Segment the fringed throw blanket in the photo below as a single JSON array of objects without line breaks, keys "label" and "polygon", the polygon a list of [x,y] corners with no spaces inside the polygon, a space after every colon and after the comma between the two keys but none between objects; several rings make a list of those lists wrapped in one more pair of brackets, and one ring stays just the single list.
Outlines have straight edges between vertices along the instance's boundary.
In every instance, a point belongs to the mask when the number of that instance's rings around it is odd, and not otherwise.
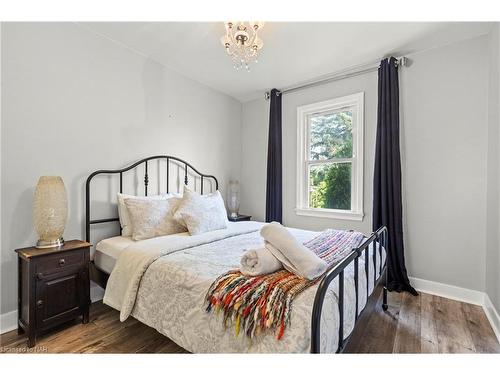
[{"label": "fringed throw blanket", "polygon": [[[282,338],[286,327],[290,324],[290,319],[292,304],[295,297],[321,279],[309,280],[298,276],[286,270],[281,270],[267,275],[253,276],[245,276],[238,270],[232,270],[220,276],[213,282],[206,295],[207,312],[214,310],[218,313],[222,310],[224,327],[234,322],[236,337],[242,330],[248,338],[252,338],[265,331],[273,331],[279,341]],[[323,232],[316,237],[303,244],[331,266],[340,262],[351,250],[359,245],[364,238],[363,234],[356,232],[332,230],[331,229]]]}]

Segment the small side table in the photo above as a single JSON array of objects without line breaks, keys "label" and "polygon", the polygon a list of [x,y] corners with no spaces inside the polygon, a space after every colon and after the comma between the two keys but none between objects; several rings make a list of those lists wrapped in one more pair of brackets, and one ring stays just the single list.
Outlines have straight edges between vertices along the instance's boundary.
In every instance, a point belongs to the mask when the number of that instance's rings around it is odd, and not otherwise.
[{"label": "small side table", "polygon": [[249,221],[251,220],[251,216],[249,215],[244,215],[240,214],[236,217],[231,217],[229,214],[228,219],[228,220],[234,222],[245,221]]},{"label": "small side table", "polygon": [[84,324],[89,322],[90,290],[89,271],[90,243],[78,240],[69,240],[59,247],[40,249],[32,247],[17,249],[18,259],[18,334],[26,332],[28,339],[28,347],[33,347],[39,334],[47,329],[81,316]]}]

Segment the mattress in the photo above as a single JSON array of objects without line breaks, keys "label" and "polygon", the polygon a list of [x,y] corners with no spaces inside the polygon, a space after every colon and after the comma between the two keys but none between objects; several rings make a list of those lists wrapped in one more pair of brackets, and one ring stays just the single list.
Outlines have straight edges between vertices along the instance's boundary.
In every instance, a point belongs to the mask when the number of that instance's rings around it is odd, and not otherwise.
[{"label": "mattress", "polygon": [[118,258],[123,250],[135,242],[131,237],[119,236],[108,238],[97,243],[94,255],[94,264],[100,269],[110,274],[112,271]]}]

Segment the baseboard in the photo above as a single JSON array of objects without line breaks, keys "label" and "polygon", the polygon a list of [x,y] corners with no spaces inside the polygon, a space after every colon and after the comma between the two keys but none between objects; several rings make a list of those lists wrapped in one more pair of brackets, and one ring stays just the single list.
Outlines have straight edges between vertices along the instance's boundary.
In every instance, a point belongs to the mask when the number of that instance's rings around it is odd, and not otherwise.
[{"label": "baseboard", "polygon": [[1,334],[17,329],[17,310],[15,310],[0,315],[0,334]]},{"label": "baseboard", "polygon": [[485,293],[478,291],[459,287],[441,283],[412,277],[410,277],[410,284],[417,290],[426,293],[459,301],[482,306],[484,305],[484,299]]},{"label": "baseboard", "polygon": [[498,341],[500,342],[500,316],[498,312],[487,294],[484,294],[484,300],[483,309],[492,327],[493,331],[494,331]]}]

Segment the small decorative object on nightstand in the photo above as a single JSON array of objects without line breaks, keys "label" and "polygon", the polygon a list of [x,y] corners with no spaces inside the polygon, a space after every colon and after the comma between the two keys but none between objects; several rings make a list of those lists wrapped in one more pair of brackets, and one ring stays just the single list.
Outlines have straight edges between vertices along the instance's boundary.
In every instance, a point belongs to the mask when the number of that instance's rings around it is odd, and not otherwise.
[{"label": "small decorative object on nightstand", "polygon": [[[235,180],[229,180],[228,190],[227,205],[231,218],[236,218],[239,216],[240,196],[240,188],[239,181]],[[237,219],[233,221],[238,221]]]},{"label": "small decorative object on nightstand", "polygon": [[243,215],[239,214],[235,217],[233,217],[230,215],[228,216],[228,220],[234,222],[245,221],[249,221],[251,220],[251,216],[249,215]]},{"label": "small decorative object on nightstand", "polygon": [[89,270],[90,243],[77,240],[66,241],[63,246],[43,249],[32,247],[17,249],[18,257],[18,334],[26,332],[28,339],[28,347],[33,347],[36,343],[36,339],[39,334],[47,329],[81,316],[84,324],[89,322],[90,289]]}]

